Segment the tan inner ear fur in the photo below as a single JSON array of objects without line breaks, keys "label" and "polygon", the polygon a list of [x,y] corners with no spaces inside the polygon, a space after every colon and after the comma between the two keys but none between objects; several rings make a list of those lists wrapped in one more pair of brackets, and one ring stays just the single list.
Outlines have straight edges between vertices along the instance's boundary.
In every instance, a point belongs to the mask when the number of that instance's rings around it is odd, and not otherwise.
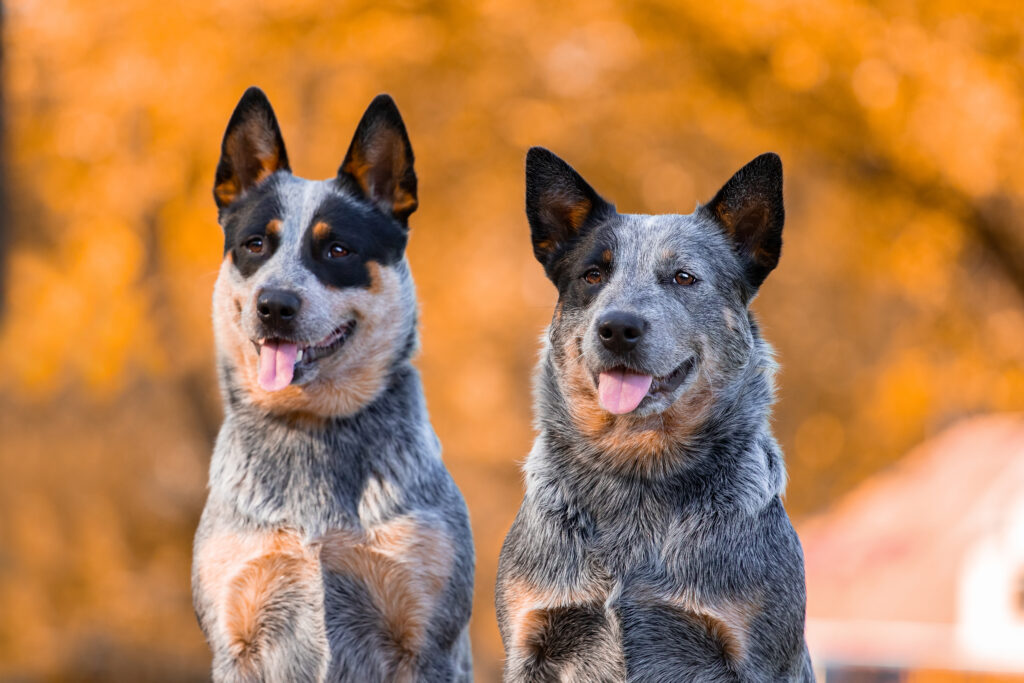
[{"label": "tan inner ear fur", "polygon": [[218,348],[235,370],[236,381],[256,405],[271,412],[315,422],[327,417],[352,415],[377,397],[386,385],[392,364],[404,341],[406,314],[399,275],[394,268],[381,266],[374,262],[367,263],[371,280],[370,288],[353,290],[345,296],[346,305],[357,314],[357,328],[345,345],[334,356],[321,360],[318,376],[307,385],[292,385],[276,392],[267,392],[258,385],[258,356],[250,340],[242,330],[240,314],[232,303],[252,294],[246,291],[234,291],[229,269],[233,268],[230,258],[225,258],[215,289],[214,302],[214,325]]},{"label": "tan inner ear fur", "polygon": [[236,176],[233,175],[215,186],[215,195],[219,203],[225,206],[235,201],[241,193],[240,185]]},{"label": "tan inner ear fur", "polygon": [[591,200],[585,199],[574,201],[569,197],[559,197],[560,201],[553,202],[552,209],[561,221],[570,228],[572,232],[578,232],[581,227],[590,213],[592,208]]},{"label": "tan inner ear fur", "polygon": [[[759,264],[768,265],[778,261],[778,255],[768,251],[762,243],[763,233],[768,226],[769,212],[767,208],[758,206],[741,208],[735,211],[726,206],[726,202],[720,202],[715,208],[715,212],[721,224],[736,243],[740,243],[743,249],[747,250],[749,258]],[[737,227],[741,220],[752,221],[761,228],[752,234],[737,235]]]},{"label": "tan inner ear fur", "polygon": [[553,225],[563,226],[568,230],[568,234],[562,235],[555,239],[545,239],[537,241],[535,245],[536,250],[550,253],[564,240],[577,233],[586,221],[592,210],[593,206],[589,199],[576,197],[562,192],[548,190],[542,200],[544,222]]},{"label": "tan inner ear fur", "polygon": [[[248,182],[249,186],[255,185],[282,167],[280,151],[273,133],[265,123],[254,119],[240,124],[227,139],[225,145],[225,153],[232,161],[234,172],[231,176],[216,186],[214,191],[219,202],[224,205],[234,202],[242,193],[245,188],[242,183]],[[257,172],[253,178],[244,180],[238,176],[238,168],[249,160],[251,154],[258,165]],[[248,150],[243,144],[249,146]]]},{"label": "tan inner ear fur", "polygon": [[[354,146],[342,169],[356,180],[365,195],[375,201],[382,201],[386,204],[385,208],[395,215],[408,215],[418,206],[418,200],[401,182],[409,170],[409,160],[405,152],[405,142],[396,131],[388,129],[377,134],[369,147]],[[389,179],[387,187],[381,188],[375,186],[374,170],[382,168],[388,172],[378,174]]]}]

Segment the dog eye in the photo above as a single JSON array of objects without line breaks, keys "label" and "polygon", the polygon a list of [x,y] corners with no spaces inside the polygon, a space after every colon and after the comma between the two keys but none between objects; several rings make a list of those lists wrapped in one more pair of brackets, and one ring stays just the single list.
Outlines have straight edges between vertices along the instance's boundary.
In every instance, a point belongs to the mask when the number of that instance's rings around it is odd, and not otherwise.
[{"label": "dog eye", "polygon": [[678,285],[688,286],[693,284],[696,282],[696,278],[691,274],[684,271],[678,271],[675,275],[674,280]]},{"label": "dog eye", "polygon": [[340,258],[349,255],[350,251],[339,243],[333,243],[328,248],[326,254],[326,258]]},{"label": "dog eye", "polygon": [[590,269],[584,274],[583,279],[590,284],[599,284],[602,280],[602,274],[599,268],[595,268]]},{"label": "dog eye", "polygon": [[243,246],[252,254],[261,254],[264,249],[264,241],[262,237],[257,236],[251,238],[245,242]]}]

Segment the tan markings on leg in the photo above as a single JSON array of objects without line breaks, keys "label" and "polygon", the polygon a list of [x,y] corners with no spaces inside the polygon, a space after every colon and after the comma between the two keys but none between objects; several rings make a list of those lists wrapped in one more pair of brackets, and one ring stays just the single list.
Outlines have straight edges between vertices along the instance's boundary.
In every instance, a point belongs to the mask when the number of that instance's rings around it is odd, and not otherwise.
[{"label": "tan markings on leg", "polygon": [[453,544],[443,529],[410,516],[405,516],[371,528],[366,534],[345,530],[332,531],[321,539],[321,559],[324,569],[356,578],[364,584],[385,621],[383,625],[395,643],[399,661],[414,659],[423,646],[432,614],[451,574],[455,557]]},{"label": "tan markings on leg", "polygon": [[528,643],[547,623],[546,611],[555,608],[586,604],[602,604],[607,597],[607,589],[597,582],[582,586],[556,587],[539,587],[520,579],[512,579],[502,588],[509,622],[510,654],[523,655]]},{"label": "tan markings on leg", "polygon": [[614,416],[600,407],[594,382],[584,365],[578,339],[574,338],[564,342],[556,363],[561,374],[561,385],[573,420],[583,437],[598,449],[610,464],[638,469],[646,473],[669,464],[664,460],[687,440],[707,418],[710,402],[710,391],[700,376],[693,387],[663,413],[644,417],[628,415]]},{"label": "tan markings on leg", "polygon": [[197,551],[198,576],[202,591],[209,597],[215,613],[215,629],[225,640],[236,655],[246,651],[256,638],[264,608],[274,594],[289,588],[313,592],[317,590],[319,575],[318,563],[314,554],[308,550],[296,532],[288,530],[278,530],[273,532],[223,533],[212,536],[203,541]]},{"label": "tan markings on leg", "polygon": [[231,581],[225,601],[224,626],[228,640],[229,651],[238,659],[243,660],[257,653],[261,634],[266,622],[268,604],[277,596],[296,590],[302,591],[304,586],[315,580],[314,568],[305,557],[289,554],[271,553],[253,560]]},{"label": "tan markings on leg", "polygon": [[331,229],[329,224],[324,221],[319,221],[313,226],[312,231],[313,237],[318,240],[325,240],[330,234]]},{"label": "tan markings on leg", "polygon": [[679,597],[671,597],[665,600],[669,605],[694,616],[703,624],[713,638],[721,644],[728,658],[735,663],[742,662],[749,650],[749,636],[752,621],[761,610],[760,601],[756,599],[740,600],[719,600],[712,602],[706,602],[695,599],[692,595]]}]

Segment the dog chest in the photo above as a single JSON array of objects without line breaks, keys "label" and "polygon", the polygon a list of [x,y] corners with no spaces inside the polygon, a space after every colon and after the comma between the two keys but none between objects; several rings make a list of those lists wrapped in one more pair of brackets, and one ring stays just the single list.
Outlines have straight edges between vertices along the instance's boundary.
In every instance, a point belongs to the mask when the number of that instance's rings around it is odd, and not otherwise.
[{"label": "dog chest", "polygon": [[595,662],[602,662],[600,672],[621,670],[624,678],[637,661],[646,661],[653,652],[677,652],[685,662],[690,655],[679,650],[692,647],[693,655],[717,651],[730,666],[741,666],[748,654],[751,628],[759,610],[756,601],[737,599],[716,599],[701,591],[683,590],[651,571],[614,581],[582,580],[571,585],[543,586],[520,579],[511,580],[502,585],[507,623],[506,645],[511,667],[529,670],[541,661],[563,673],[571,671],[576,675]]},{"label": "dog chest", "polygon": [[317,540],[323,570],[359,583],[372,604],[373,612],[381,615],[383,622],[378,626],[402,652],[415,653],[421,649],[428,634],[427,627],[451,576],[455,560],[455,546],[445,530],[414,515],[403,515],[364,530],[340,529],[329,532]]},{"label": "dog chest", "polygon": [[366,528],[355,527],[337,528],[311,539],[291,529],[210,534],[197,548],[196,567],[200,590],[212,610],[207,629],[235,655],[257,645],[254,641],[264,625],[273,622],[289,622],[323,638],[326,612],[324,582],[326,575],[334,574],[359,584],[371,604],[361,606],[362,622],[375,615],[380,622],[374,625],[399,651],[411,654],[420,651],[428,634],[427,626],[451,574],[455,558],[453,543],[443,529],[409,513]]}]

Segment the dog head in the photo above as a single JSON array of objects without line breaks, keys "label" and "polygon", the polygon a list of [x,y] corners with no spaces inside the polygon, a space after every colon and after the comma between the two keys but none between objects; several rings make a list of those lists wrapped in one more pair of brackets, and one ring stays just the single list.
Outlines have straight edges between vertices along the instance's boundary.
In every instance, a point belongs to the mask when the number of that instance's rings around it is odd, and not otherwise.
[{"label": "dog head", "polygon": [[260,89],[250,87],[241,98],[226,128],[213,191],[225,240],[223,261],[214,293],[214,323],[219,363],[229,397],[244,399],[274,413],[304,413],[322,417],[355,413],[385,387],[391,368],[415,346],[415,296],[405,256],[409,216],[417,207],[416,177],[413,168],[413,152],[400,115],[391,97],[379,95],[366,110],[336,177],[322,181],[304,180],[291,173],[282,135],[269,101]]},{"label": "dog head", "polygon": [[562,397],[578,430],[603,451],[630,457],[667,452],[706,421],[715,396],[736,380],[751,359],[757,335],[747,306],[779,259],[784,218],[781,162],[775,154],[760,155],[735,174],[709,202],[688,215],[622,215],[565,162],[545,149],[532,148],[526,163],[526,205],[535,255],[558,290],[559,297],[549,336],[549,353]]}]

